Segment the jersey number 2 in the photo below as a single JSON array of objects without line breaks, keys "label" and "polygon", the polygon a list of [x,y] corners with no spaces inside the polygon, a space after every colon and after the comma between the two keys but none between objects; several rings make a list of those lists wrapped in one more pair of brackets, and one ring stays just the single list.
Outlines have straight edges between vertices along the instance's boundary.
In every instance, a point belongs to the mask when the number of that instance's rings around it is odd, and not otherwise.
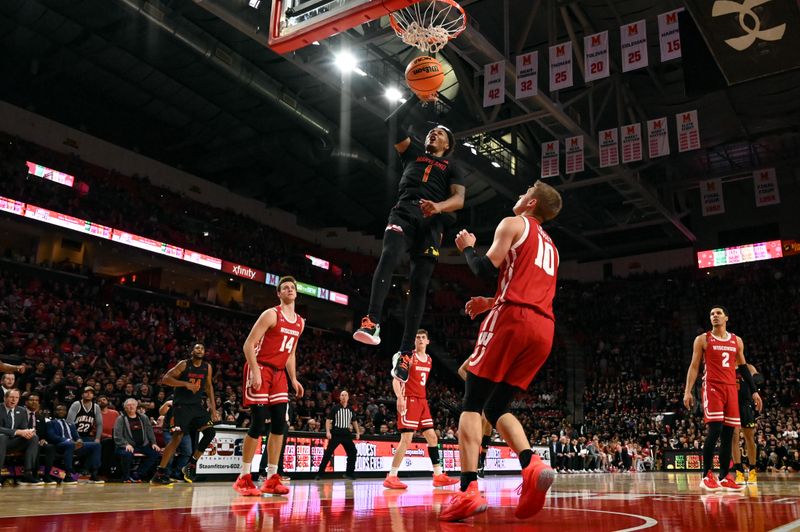
[{"label": "jersey number 2", "polygon": [[722,367],[726,367],[727,368],[731,366],[729,362],[730,354],[726,352],[722,354]]},{"label": "jersey number 2", "polygon": [[280,351],[287,352],[291,353],[295,340],[295,336],[290,336],[284,335],[280,349]]},{"label": "jersey number 2", "polygon": [[540,233],[538,236],[538,248],[537,255],[535,259],[535,265],[542,269],[547,275],[553,276],[555,272],[555,252],[552,244],[543,240],[543,239]]}]

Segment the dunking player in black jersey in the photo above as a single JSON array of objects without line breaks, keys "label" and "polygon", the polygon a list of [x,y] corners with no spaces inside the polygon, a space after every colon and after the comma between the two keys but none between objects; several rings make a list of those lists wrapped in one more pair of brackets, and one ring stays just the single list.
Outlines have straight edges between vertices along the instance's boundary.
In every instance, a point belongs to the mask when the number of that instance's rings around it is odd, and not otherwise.
[{"label": "dunking player in black jersey", "polygon": [[404,330],[399,350],[394,356],[392,375],[403,382],[407,381],[410,360],[414,347],[415,336],[422,319],[428,285],[439,253],[444,226],[443,213],[458,211],[464,206],[465,190],[462,177],[451,157],[455,142],[454,134],[445,126],[437,125],[427,132],[423,148],[414,144],[402,117],[397,117],[400,124],[398,141],[394,146],[400,157],[403,169],[399,185],[399,200],[390,212],[386,229],[384,233],[382,254],[373,278],[368,313],[362,320],[361,326],[353,335],[355,340],[370,345],[379,345],[380,320],[384,302],[392,282],[392,276],[401,258],[407,251],[410,255],[410,295],[406,309]]},{"label": "dunking player in black jersey", "polygon": [[[214,421],[219,421],[221,416],[217,413],[212,380],[212,369],[210,364],[204,360],[205,350],[203,343],[196,343],[193,348],[190,360],[182,360],[165,374],[161,383],[175,388],[172,412],[171,426],[163,428],[171,431],[172,439],[164,450],[160,465],[151,483],[159,485],[169,485],[172,483],[165,469],[184,435],[202,431],[203,436],[189,461],[182,471],[185,481],[190,482],[194,481],[197,461],[215,436]],[[201,389],[206,392],[211,413],[202,405]]]}]

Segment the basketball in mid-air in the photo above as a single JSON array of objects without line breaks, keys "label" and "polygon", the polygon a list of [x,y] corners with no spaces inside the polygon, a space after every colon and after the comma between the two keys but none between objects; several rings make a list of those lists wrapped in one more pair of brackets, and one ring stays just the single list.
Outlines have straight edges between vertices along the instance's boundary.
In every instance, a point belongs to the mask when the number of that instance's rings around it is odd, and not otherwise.
[{"label": "basketball in mid-air", "polygon": [[406,81],[410,89],[415,92],[418,96],[427,95],[436,91],[440,88],[444,80],[444,74],[442,66],[440,62],[434,58],[429,56],[422,56],[416,58],[410,62],[406,69],[405,73]]}]

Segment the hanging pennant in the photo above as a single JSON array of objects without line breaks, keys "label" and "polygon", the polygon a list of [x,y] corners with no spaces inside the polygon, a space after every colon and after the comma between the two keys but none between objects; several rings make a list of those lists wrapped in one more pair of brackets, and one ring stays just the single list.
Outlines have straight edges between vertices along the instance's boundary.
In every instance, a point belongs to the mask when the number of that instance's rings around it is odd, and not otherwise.
[{"label": "hanging pennant", "polygon": [[584,139],[582,135],[571,137],[565,139],[566,171],[565,169],[566,174],[573,174],[585,171],[584,170]]},{"label": "hanging pennant", "polygon": [[676,10],[661,14],[658,18],[659,37],[661,62],[665,62],[671,60],[681,57],[681,45],[678,14],[685,10],[681,8]]},{"label": "hanging pennant", "polygon": [[713,179],[711,180],[701,181],[700,183],[702,210],[702,215],[707,216],[725,213],[722,188],[722,183],[721,179]]},{"label": "hanging pennant", "polygon": [[753,174],[756,196],[756,206],[761,207],[780,203],[780,198],[776,173],[774,168],[767,168],[769,169],[757,170]]},{"label": "hanging pennant", "polygon": [[520,99],[537,95],[538,93],[538,67],[539,63],[538,54],[538,50],[516,56],[516,73],[517,81],[515,95],[516,99]]},{"label": "hanging pennant", "polygon": [[572,49],[571,41],[549,47],[549,76],[550,74],[549,84],[551,92],[573,86]]},{"label": "hanging pennant", "polygon": [[678,137],[678,146],[679,152],[684,152],[699,149],[700,147],[699,125],[697,109],[692,111],[676,114]]},{"label": "hanging pennant", "polygon": [[656,119],[647,121],[648,148],[649,156],[651,159],[669,155],[670,149],[668,131],[668,126],[666,117]]},{"label": "hanging pennant", "polygon": [[622,66],[623,72],[627,72],[648,66],[648,54],[646,28],[646,20],[641,20],[634,23],[622,25],[620,28],[621,38]]},{"label": "hanging pennant", "polygon": [[604,130],[599,132],[599,149],[600,153],[599,158],[599,167],[607,167],[619,165],[618,134],[618,130],[614,128],[612,129]]},{"label": "hanging pennant", "polygon": [[544,178],[554,177],[558,176],[560,172],[559,167],[559,140],[554,140],[541,145],[541,177]]},{"label": "hanging pennant", "polygon": [[487,64],[484,68],[484,93],[483,106],[488,107],[504,103],[505,97],[505,61],[498,61],[498,62]]},{"label": "hanging pennant", "polygon": [[628,163],[642,160],[642,147],[641,124],[637,123],[628,125],[621,126],[622,134],[622,163]]},{"label": "hanging pennant", "polygon": [[609,48],[608,31],[607,31],[584,37],[584,51],[585,81],[588,82],[607,77],[610,75],[609,57]]}]

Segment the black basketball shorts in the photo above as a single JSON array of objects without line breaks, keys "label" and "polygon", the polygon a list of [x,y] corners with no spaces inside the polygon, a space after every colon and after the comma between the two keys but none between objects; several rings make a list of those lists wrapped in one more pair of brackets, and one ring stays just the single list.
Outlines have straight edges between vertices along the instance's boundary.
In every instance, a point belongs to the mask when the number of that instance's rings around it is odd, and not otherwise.
[{"label": "black basketball shorts", "polygon": [[438,260],[444,227],[442,215],[435,215],[428,218],[424,217],[418,201],[401,201],[396,204],[389,213],[386,231],[393,231],[404,234],[406,240],[407,250],[412,257],[424,257]]}]

